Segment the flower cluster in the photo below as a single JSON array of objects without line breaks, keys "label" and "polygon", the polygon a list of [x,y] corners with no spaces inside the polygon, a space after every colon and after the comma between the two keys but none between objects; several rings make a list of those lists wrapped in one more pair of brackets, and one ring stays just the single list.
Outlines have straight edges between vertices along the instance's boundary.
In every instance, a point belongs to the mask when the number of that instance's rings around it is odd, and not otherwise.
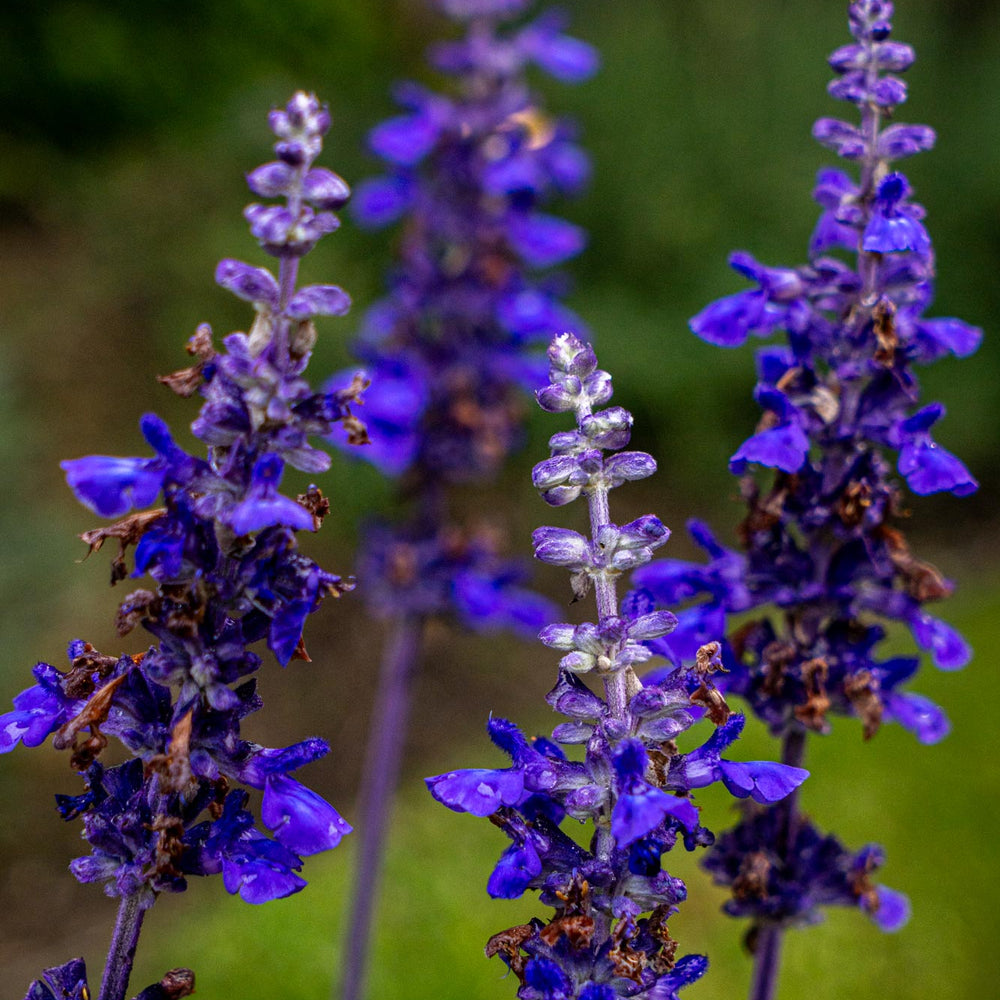
[{"label": "flower cluster", "polygon": [[377,229],[402,220],[397,261],[386,296],[370,308],[353,349],[373,378],[364,403],[373,441],[361,454],[385,474],[398,479],[402,510],[393,523],[373,523],[365,530],[358,567],[372,613],[392,622],[382,661],[360,795],[361,853],[343,950],[342,1000],[360,998],[390,791],[400,766],[411,682],[421,657],[424,622],[446,616],[475,631],[510,630],[532,638],[553,614],[550,603],[526,587],[526,569],[501,555],[504,526],[492,518],[468,519],[455,510],[453,487],[494,478],[522,436],[523,395],[542,381],[544,368],[539,347],[560,329],[581,329],[580,321],[561,303],[562,281],[537,274],[580,253],[586,240],[579,227],[541,210],[550,199],[580,190],[589,175],[589,160],[575,143],[571,125],[544,114],[526,79],[531,63],[566,82],[584,81],[597,67],[595,50],[563,33],[563,17],[546,13],[525,24],[523,16],[533,0],[438,0],[438,6],[464,29],[461,37],[432,47],[429,60],[452,84],[441,93],[410,83],[397,88],[402,111],[370,132],[369,146],[386,163],[386,174],[360,184],[353,204],[360,224]]},{"label": "flower cluster", "polygon": [[[542,527],[533,534],[536,558],[571,571],[574,595],[582,599],[593,587],[598,608],[597,623],[548,625],[540,641],[565,653],[548,703],[565,718],[549,738],[526,739],[512,723],[494,717],[489,724],[490,739],[512,759],[510,768],[455,771],[426,780],[433,796],[451,809],[489,818],[511,839],[487,883],[492,897],[514,898],[533,888],[555,915],[504,931],[490,939],[486,953],[500,956],[519,978],[521,1000],[610,1000],[619,996],[667,999],[705,973],[706,959],[691,954],[677,961],[667,922],[687,893],[683,883],[663,869],[662,857],[680,838],[689,850],[712,843],[690,793],[719,781],[735,796],[769,804],[790,794],[807,776],[803,769],[767,762],[736,762],[721,756],[742,732],[743,716],[730,714],[711,681],[718,644],[701,649],[694,667],[666,670],[641,681],[634,668],[652,655],[643,643],[670,633],[677,621],[669,611],[654,611],[650,600],[635,594],[618,607],[615,582],[621,574],[649,561],[670,533],[653,514],[619,527],[610,520],[607,495],[612,487],[653,474],[655,462],[645,453],[621,451],[629,440],[632,417],[621,407],[600,409],[611,397],[611,376],[598,369],[593,350],[570,333],[557,336],[549,347],[550,384],[536,394],[543,409],[574,412],[578,429],[552,437],[552,457],[534,467],[533,480],[546,501],[558,507],[584,494],[590,507],[591,538],[563,528]],[[697,675],[717,728],[702,746],[682,755],[674,741],[703,711],[690,694],[688,680]],[[562,828],[569,819],[593,825],[587,848]],[[569,759],[562,746],[583,746],[583,760]],[[603,683],[603,698],[581,679],[589,675]]]},{"label": "flower cluster", "polygon": [[858,907],[884,931],[895,931],[905,924],[911,914],[907,897],[885,886],[873,883],[871,876],[884,862],[883,850],[873,843],[854,853],[845,848],[834,836],[821,834],[807,818],[797,819],[788,851],[783,853],[784,824],[777,810],[752,807],[739,825],[719,836],[703,864],[719,884],[730,887],[734,896],[723,909],[732,916],[762,918],[773,924],[785,926],[811,924],[822,919],[821,906]]},{"label": "flower cluster", "polygon": [[[540,383],[545,369],[537,347],[559,330],[581,330],[580,321],[560,301],[562,282],[535,274],[579,254],[586,240],[580,228],[540,209],[554,196],[575,193],[588,180],[589,164],[568,123],[545,115],[525,79],[529,63],[566,82],[583,81],[596,70],[597,56],[589,46],[564,34],[562,17],[548,12],[526,24],[505,25],[529,7],[529,0],[450,0],[439,5],[466,28],[463,38],[434,46],[429,55],[434,67],[455,81],[452,93],[433,92],[415,84],[402,85],[396,95],[405,112],[378,125],[369,136],[372,150],[387,163],[388,173],[359,185],[354,205],[360,224],[378,228],[403,219],[404,227],[389,294],[370,309],[354,349],[373,379],[365,401],[372,442],[361,454],[388,475],[399,478],[415,509],[407,524],[394,531],[375,529],[367,536],[366,578],[377,584],[369,593],[375,607],[426,613],[456,613],[463,623],[477,629],[506,625],[533,635],[546,619],[546,607],[520,585],[507,564],[498,559],[490,531],[445,527],[441,491],[445,485],[493,477],[521,437],[522,395]],[[495,600],[491,613],[479,614],[484,586]]]},{"label": "flower cluster", "polygon": [[[290,774],[329,751],[316,737],[282,748],[265,748],[242,737],[241,721],[262,706],[251,675],[263,664],[253,646],[263,641],[283,666],[294,658],[309,659],[302,636],[306,620],[324,598],[348,591],[353,583],[326,571],[298,550],[296,532],[317,530],[330,504],[316,485],[294,499],[279,492],[285,463],[311,474],[328,469],[331,457],[308,442],[340,423],[358,440],[364,430],[350,412],[363,380],[344,390],[315,392],[303,376],[316,335],[313,317],[345,313],[348,295],[333,285],[296,286],[299,261],[321,236],[339,225],[332,210],[345,203],[349,189],[336,174],[313,165],[330,120],[316,98],[300,92],[270,117],[278,159],[247,176],[254,194],[283,202],[248,206],[245,215],[262,248],[279,260],[279,273],[231,259],[219,263],[217,283],[253,304],[257,315],[249,333],[232,333],[216,351],[209,327],[202,326],[188,345],[196,364],[161,380],[184,397],[199,391],[205,400],[192,432],[208,446],[206,458],[186,453],[160,418],[148,413],[140,423],[153,457],[91,456],[62,463],[68,482],[81,502],[101,516],[121,520],[83,535],[92,552],[116,540],[112,584],[130,576],[125,555],[134,546],[132,577],[147,576],[151,582],[123,599],[115,623],[122,638],[140,625],[155,637],[153,645],[133,655],[108,656],[81,640],[70,642],[68,672],[42,662],[33,669],[37,684],[15,698],[14,711],[0,717],[0,751],[41,744],[52,733],[55,747],[71,750],[72,766],[86,775],[86,793],[57,798],[64,819],[81,818],[92,852],[70,865],[79,881],[98,882],[140,915],[162,891],[183,891],[190,876],[221,873],[228,891],[256,904],[301,890],[302,856],[333,848],[351,828],[329,804]],[[66,983],[82,971],[82,962],[46,974],[60,995],[77,995]],[[106,767],[99,759],[112,736],[132,755],[126,763]],[[262,831],[248,805],[248,788],[262,791]],[[31,997],[48,995],[40,984]]]},{"label": "flower cluster", "polygon": [[[836,76],[829,94],[860,109],[860,125],[826,117],[816,122],[814,137],[859,168],[856,180],[841,170],[822,169],[814,195],[823,210],[811,240],[809,264],[795,268],[766,267],[745,253],[734,254],[731,264],[756,286],[711,304],[690,322],[697,336],[725,348],[782,331],[787,342],[758,349],[756,398],[765,412],[756,431],[731,457],[730,468],[740,479],[749,512],[739,529],[744,552],[726,549],[700,522],[693,525],[694,538],[710,557],[706,566],[669,560],[638,570],[634,581],[665,604],[700,599],[682,613],[679,630],[653,647],[681,656],[706,633],[720,635],[728,615],[751,612],[724,645],[725,691],[742,697],[786,744],[786,759],[800,757],[806,731],[827,732],[830,712],[858,717],[868,738],[886,721],[898,722],[927,744],[943,738],[949,725],[940,707],[904,688],[919,666],[917,657],[879,657],[886,622],[901,622],[941,670],[964,667],[971,652],[957,631],[924,610],[927,603],[947,596],[953,587],[936,568],[913,555],[899,525],[906,511],[900,476],[915,495],[945,492],[964,497],[978,485],[963,464],[933,440],[930,429],[944,412],[940,404],[921,405],[914,366],[974,352],[982,333],[954,318],[925,319],[933,294],[934,258],[920,208],[893,162],[931,147],[935,135],[926,125],[886,124],[907,94],[898,75],[914,61],[913,49],[890,39],[892,5],[884,0],[857,0],[848,11],[853,42],[829,57]],[[709,866],[737,892],[732,911],[774,922],[812,914],[816,903],[858,900],[886,927],[899,926],[900,905],[888,903],[889,917],[852,873],[873,866],[874,850],[853,857],[831,839],[802,824],[780,866],[770,860],[755,865],[772,819],[752,817],[725,839]],[[776,470],[767,487],[749,473],[752,465]]]}]

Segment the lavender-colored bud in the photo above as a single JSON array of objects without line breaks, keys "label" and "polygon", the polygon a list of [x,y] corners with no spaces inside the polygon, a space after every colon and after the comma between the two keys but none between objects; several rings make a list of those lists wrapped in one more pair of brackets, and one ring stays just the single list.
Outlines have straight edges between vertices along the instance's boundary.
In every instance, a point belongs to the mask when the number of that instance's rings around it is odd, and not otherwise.
[{"label": "lavender-colored bud", "polygon": [[350,198],[351,192],[349,186],[339,175],[325,168],[313,168],[306,173],[302,183],[302,196],[319,208],[331,210],[335,210],[344,206]]},{"label": "lavender-colored bud", "polygon": [[567,411],[575,409],[579,393],[579,387],[574,390],[557,384],[552,384],[536,391],[535,395],[538,403],[544,410],[554,413]]},{"label": "lavender-colored bud", "polygon": [[615,450],[624,446],[629,442],[633,418],[630,412],[621,407],[612,407],[583,417],[580,422],[580,428],[590,441],[592,446],[608,450]]},{"label": "lavender-colored bud", "polygon": [[936,134],[929,126],[915,125],[893,124],[882,131],[878,139],[876,150],[879,157],[889,160],[900,159],[932,148],[936,140]]},{"label": "lavender-colored bud", "polygon": [[263,244],[275,246],[285,244],[291,230],[298,220],[288,208],[278,205],[269,205],[253,204],[244,209],[244,216],[249,223],[252,234]]},{"label": "lavender-colored bud", "polygon": [[645,515],[620,527],[621,540],[619,544],[633,546],[646,545],[658,546],[666,543],[670,536],[670,531],[655,515]]},{"label": "lavender-colored bud", "polygon": [[589,564],[591,557],[591,543],[576,531],[554,527],[541,527],[532,533],[535,557],[542,561],[553,565],[576,568]]},{"label": "lavender-colored bud", "polygon": [[626,481],[636,481],[652,475],[656,472],[657,466],[655,460],[645,452],[622,452],[607,459],[604,464],[605,478],[609,487],[615,487]]},{"label": "lavender-colored bud", "polygon": [[561,485],[541,491],[541,497],[549,506],[556,507],[564,506],[574,501],[581,495],[582,487],[576,486]]},{"label": "lavender-colored bud", "polygon": [[657,611],[632,620],[628,628],[629,638],[637,642],[641,642],[668,634],[676,628],[678,623],[677,617],[669,611]]},{"label": "lavender-colored bud", "polygon": [[569,456],[559,455],[539,463],[532,469],[532,482],[537,489],[544,490],[565,483],[579,468],[578,456]]},{"label": "lavender-colored bud", "polygon": [[878,80],[871,89],[871,96],[880,107],[891,108],[906,101],[907,95],[907,86],[905,82],[894,77],[885,77]]},{"label": "lavender-colored bud", "polygon": [[863,158],[866,152],[864,139],[859,129],[841,120],[826,118],[819,118],[814,125],[812,134],[817,141],[838,153],[843,158],[853,160]]},{"label": "lavender-colored bud", "polygon": [[[545,698],[555,710],[576,720],[598,720],[604,715],[606,707],[604,702],[576,677],[570,674],[560,674],[557,684]],[[557,626],[555,627],[571,629],[571,626]]]},{"label": "lavender-colored bud", "polygon": [[844,46],[834,51],[828,58],[829,65],[837,72],[845,72],[849,70],[856,70],[864,68],[866,64],[866,51],[864,47],[856,44]]},{"label": "lavender-colored bud", "polygon": [[611,397],[613,393],[612,380],[610,374],[604,371],[598,370],[587,376],[583,383],[583,391],[588,398],[591,406],[600,406],[607,402]]},{"label": "lavender-colored bud", "polygon": [[569,374],[581,380],[595,371],[597,364],[597,359],[591,346],[570,333],[564,333],[554,337],[546,353],[554,371]]},{"label": "lavender-colored bud", "polygon": [[595,669],[598,663],[598,658],[594,655],[577,650],[574,650],[562,658],[559,663],[560,669],[572,673],[587,673]]},{"label": "lavender-colored bud", "polygon": [[548,443],[553,454],[566,454],[579,452],[587,446],[586,438],[578,431],[567,431],[557,433],[551,436]]},{"label": "lavender-colored bud", "polygon": [[610,637],[608,632],[613,629],[614,618],[609,617],[601,622],[600,626],[590,622],[584,622],[574,628],[574,637],[573,642],[575,647],[596,657],[604,653]]},{"label": "lavender-colored bud", "polygon": [[559,724],[553,729],[552,736],[558,743],[566,745],[578,745],[587,743],[593,734],[593,725],[581,722],[568,722]]},{"label": "lavender-colored bud", "polygon": [[883,42],[875,46],[875,57],[879,70],[889,72],[899,72],[904,71],[912,65],[915,59],[915,53],[911,45],[895,42]]},{"label": "lavender-colored bud", "polygon": [[346,314],[351,306],[350,296],[340,287],[332,285],[312,285],[300,289],[292,298],[283,312],[292,319],[307,319],[317,315],[338,316]]},{"label": "lavender-colored bud", "polygon": [[858,104],[863,104],[870,92],[869,82],[864,71],[852,71],[839,78],[832,81],[828,84],[827,90],[831,97],[840,100],[848,101]]},{"label": "lavender-colored bud", "polygon": [[294,169],[286,163],[278,161],[262,165],[249,173],[246,178],[249,187],[257,195],[268,198],[287,195],[291,189],[295,174]]},{"label": "lavender-colored bud", "polygon": [[218,284],[244,300],[264,305],[273,310],[277,307],[279,299],[279,287],[273,275],[266,269],[252,266],[233,259],[224,259],[218,264],[214,278]]},{"label": "lavender-colored bud", "polygon": [[576,625],[562,623],[548,625],[540,632],[538,638],[543,644],[552,648],[568,650],[574,648],[574,636]]}]

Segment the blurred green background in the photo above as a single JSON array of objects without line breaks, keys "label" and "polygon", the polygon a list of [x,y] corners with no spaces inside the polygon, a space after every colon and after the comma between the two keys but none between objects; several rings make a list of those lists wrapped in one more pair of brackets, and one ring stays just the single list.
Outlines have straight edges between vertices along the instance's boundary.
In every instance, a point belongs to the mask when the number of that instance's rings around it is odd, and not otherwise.
[{"label": "blurred green background", "polygon": [[[221,334],[247,325],[247,310],[211,282],[218,257],[261,259],[242,222],[243,173],[269,157],[265,112],[302,87],[329,101],[335,122],[323,160],[352,182],[378,169],[364,150],[365,130],[392,111],[390,84],[401,76],[435,81],[422,62],[424,44],[448,30],[421,0],[232,0],[214,5],[193,0],[9,1],[0,8],[0,456],[3,460],[0,704],[25,687],[37,658],[62,665],[66,640],[79,635],[112,653],[118,650],[104,554],[78,565],[91,517],[73,501],[58,472],[60,458],[141,450],[137,417],[152,407],[182,430],[195,410],[156,385],[153,377],[183,365],[182,345],[202,320]],[[827,53],[847,41],[845,2],[573,0],[573,30],[603,51],[601,75],[578,89],[538,80],[549,110],[577,117],[596,172],[588,196],[559,210],[591,231],[591,249],[573,265],[573,306],[592,324],[602,365],[615,373],[618,400],[636,413],[636,443],[658,457],[658,477],[615,498],[620,520],[654,509],[675,531],[672,555],[690,555],[682,524],[693,513],[710,520],[728,541],[740,515],[725,460],[756,422],[751,352],[711,349],[687,332],[686,319],[713,298],[744,286],[725,264],[731,249],[746,248],[768,264],[801,263],[816,214],[809,195],[816,170],[832,160],[808,135],[814,118],[844,111],[825,95]],[[889,849],[884,882],[911,894],[916,914],[902,934],[885,938],[857,913],[840,913],[789,940],[782,997],[984,997],[996,993],[998,779],[989,709],[1000,688],[993,669],[1000,575],[995,555],[1000,347],[993,335],[1000,297],[1000,7],[966,0],[899,3],[896,36],[918,48],[902,120],[933,124],[940,147],[905,164],[938,251],[937,315],[956,315],[987,330],[975,360],[942,362],[922,374],[927,396],[949,406],[938,439],[965,459],[983,485],[973,499],[931,498],[914,504],[913,547],[962,584],[944,612],[977,647],[974,665],[958,676],[929,671],[917,688],[945,705],[956,730],[942,746],[925,749],[894,727],[862,746],[858,726],[840,720],[830,738],[811,741],[805,807],[854,847],[875,838]],[[382,906],[372,996],[511,998],[516,986],[481,956],[485,937],[534,913],[533,903],[490,903],[483,884],[504,839],[491,826],[436,808],[422,790],[421,775],[497,761],[482,732],[490,710],[542,731],[553,723],[541,697],[554,680],[555,656],[539,647],[434,630],[429,638]],[[202,998],[326,997],[352,849],[306,862],[312,886],[299,896],[254,910],[207,881],[155,907],[140,949],[136,988],[177,964],[195,967]],[[78,790],[64,759],[45,749],[11,754],[0,768],[0,958],[4,996],[18,997],[38,970],[84,952],[98,980],[115,905],[64,872],[81,843],[53,812],[51,794]],[[314,733],[329,738],[334,751],[306,777],[350,817],[378,650],[355,597],[325,606],[308,634],[314,662],[261,672],[267,710],[250,721],[250,736],[272,745]],[[313,369],[315,379],[348,363],[345,345],[363,308],[378,295],[392,239],[347,225],[308,258],[306,280],[338,281],[355,297],[355,317],[325,322]],[[685,949],[709,952],[713,972],[686,997],[738,996],[749,974],[737,924],[717,916],[722,896],[685,856],[675,872],[689,877],[691,899],[671,926]],[[339,458],[323,485],[338,513],[308,545],[324,566],[349,570],[357,518],[390,500],[376,474]],[[526,477],[555,427],[546,417],[533,421],[527,450],[482,503],[510,508],[510,550],[526,554],[530,527],[554,515],[543,510]],[[562,573],[539,573],[539,585],[561,601],[569,596]],[[744,757],[772,755],[769,739],[750,726]],[[709,820],[727,823],[725,795],[702,795]],[[581,511],[570,507],[557,523],[577,524]]]}]

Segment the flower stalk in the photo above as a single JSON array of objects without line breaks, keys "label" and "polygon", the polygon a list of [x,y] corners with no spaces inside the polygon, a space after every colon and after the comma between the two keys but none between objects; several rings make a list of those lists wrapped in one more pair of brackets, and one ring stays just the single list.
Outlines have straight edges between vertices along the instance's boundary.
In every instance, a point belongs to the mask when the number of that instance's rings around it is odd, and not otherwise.
[{"label": "flower stalk", "polygon": [[[540,632],[541,642],[564,653],[549,704],[567,718],[548,738],[527,739],[511,722],[493,717],[488,727],[491,740],[512,758],[511,768],[456,770],[426,780],[433,797],[453,810],[489,818],[511,841],[488,880],[488,892],[496,898],[516,898],[533,888],[554,914],[495,934],[487,944],[487,956],[499,956],[518,978],[521,997],[603,1000],[640,995],[675,1000],[678,990],[703,976],[708,964],[702,956],[677,957],[667,923],[686,896],[686,886],[663,869],[663,856],[680,840],[690,850],[712,843],[712,834],[700,825],[693,790],[721,781],[733,795],[764,803],[782,800],[808,776],[800,768],[760,761],[740,763],[721,757],[742,731],[743,717],[731,714],[711,682],[719,645],[705,645],[690,668],[680,665],[637,677],[636,668],[653,656],[646,644],[673,631],[677,619],[640,595],[630,595],[618,606],[615,581],[623,574],[649,562],[670,531],[652,514],[620,526],[611,521],[608,494],[613,487],[651,475],[657,466],[649,454],[622,450],[630,439],[632,416],[620,406],[600,409],[612,396],[611,377],[599,368],[592,349],[570,333],[554,337],[549,349],[549,385],[537,392],[538,403],[549,412],[573,412],[577,428],[551,437],[552,457],[534,467],[533,482],[549,505],[562,506],[584,494],[590,516],[590,538],[566,528],[541,527],[532,536],[536,559],[569,570],[574,598],[582,601],[593,588],[598,606],[597,623],[553,623]],[[698,676],[716,728],[703,744],[685,755],[673,739],[692,726],[701,710],[687,690],[690,677]],[[574,820],[591,826],[587,848],[562,828]],[[584,747],[583,760],[571,760],[562,747]],[[584,682],[588,676],[603,683],[603,699]]]},{"label": "flower stalk", "polygon": [[[79,881],[98,883],[121,900],[98,1000],[125,1000],[144,914],[163,893],[184,891],[189,877],[221,874],[227,890],[256,905],[303,889],[302,858],[335,847],[351,828],[328,802],[289,775],[330,749],[316,737],[281,748],[265,748],[241,736],[242,720],[263,706],[254,680],[265,646],[282,667],[293,659],[309,659],[302,635],[306,621],[323,600],[351,590],[354,582],[325,571],[299,550],[297,534],[317,530],[330,506],[317,485],[293,499],[279,491],[286,464],[311,474],[326,472],[331,458],[308,441],[343,423],[357,442],[365,431],[350,411],[364,384],[360,376],[346,390],[315,392],[302,375],[316,338],[315,317],[346,313],[351,299],[337,285],[296,285],[300,262],[321,237],[340,225],[334,212],[350,194],[341,177],[314,164],[330,122],[327,109],[302,91],[270,116],[277,158],[248,174],[249,187],[261,198],[280,201],[251,204],[244,213],[262,249],[279,260],[279,274],[232,258],[220,262],[216,282],[255,307],[250,333],[233,332],[217,350],[209,326],[200,327],[188,345],[193,365],[159,380],[178,395],[204,397],[191,431],[208,449],[204,457],[182,450],[161,418],[146,413],[140,425],[153,457],[90,456],[62,463],[69,484],[80,501],[99,516],[118,520],[82,535],[92,552],[115,540],[112,583],[145,576],[147,585],[129,592],[120,603],[115,626],[122,639],[141,627],[153,642],[135,654],[105,655],[81,639],[68,644],[69,671],[42,662],[33,669],[37,684],[15,698],[13,711],[0,717],[0,753],[52,739],[87,783],[83,794],[55,797],[64,820],[79,819],[92,852],[69,865]],[[47,970],[29,989],[28,1000],[87,996],[86,968],[81,958]],[[179,1000],[195,988],[191,970],[174,970],[139,994],[135,1000]],[[126,752],[125,764],[107,765],[101,757],[113,736]],[[249,788],[262,793],[259,820],[249,808]]]}]

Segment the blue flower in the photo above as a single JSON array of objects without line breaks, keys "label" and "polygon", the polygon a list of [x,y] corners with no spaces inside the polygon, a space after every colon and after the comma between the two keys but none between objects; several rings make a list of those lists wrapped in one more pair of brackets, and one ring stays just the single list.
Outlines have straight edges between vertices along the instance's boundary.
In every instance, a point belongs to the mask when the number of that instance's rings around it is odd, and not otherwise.
[{"label": "blue flower", "polygon": [[277,455],[267,454],[257,459],[252,470],[250,487],[241,500],[228,509],[224,518],[235,533],[241,535],[277,525],[281,525],[296,530],[310,530],[314,529],[313,516],[301,505],[278,492],[284,464]]},{"label": "blue flower", "polygon": [[261,818],[281,844],[298,855],[309,855],[334,848],[353,829],[328,802],[299,782],[279,773],[267,777],[262,807]]},{"label": "blue flower", "polygon": [[930,239],[920,220],[924,214],[921,207],[905,203],[911,191],[905,177],[899,173],[892,173],[885,177],[879,185],[871,218],[863,233],[863,247],[865,251],[886,253],[908,251],[924,254],[930,251]]},{"label": "blue flower", "polygon": [[24,1000],[89,1000],[90,995],[85,964],[83,958],[76,958],[62,965],[44,970],[42,980],[34,980]]},{"label": "blue flower", "polygon": [[28,747],[36,747],[72,717],[82,706],[81,700],[66,697],[61,683],[63,675],[49,664],[38,663],[33,670],[38,684],[20,693],[14,700],[14,711],[0,716],[0,753],[10,752],[19,742]]},{"label": "blue flower", "polygon": [[96,455],[61,462],[68,484],[81,502],[103,517],[116,517],[134,508],[149,506],[157,497],[162,487],[166,469],[155,459],[123,458]]}]

